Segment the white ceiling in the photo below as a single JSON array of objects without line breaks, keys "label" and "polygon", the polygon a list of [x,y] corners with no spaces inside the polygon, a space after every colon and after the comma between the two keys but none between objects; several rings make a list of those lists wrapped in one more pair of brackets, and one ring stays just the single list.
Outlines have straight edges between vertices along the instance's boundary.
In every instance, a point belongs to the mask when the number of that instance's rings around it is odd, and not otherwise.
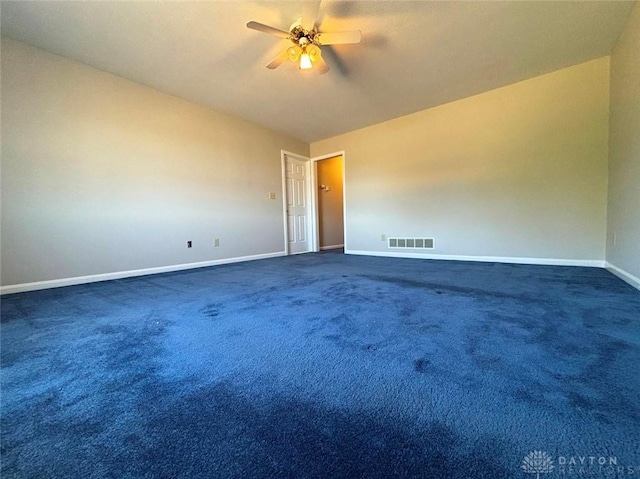
[{"label": "white ceiling", "polygon": [[[336,135],[609,54],[635,2],[597,1],[501,1],[497,2],[407,1],[239,1],[173,2],[108,1],[104,2],[32,1],[1,2],[2,34],[169,93],[240,117],[309,142]],[[273,71],[263,67],[288,45],[288,41],[245,28],[250,19],[286,30],[299,15],[311,22],[319,10],[320,31],[362,30],[362,44],[323,47],[323,55],[331,69],[326,75],[300,70],[290,62]]]}]

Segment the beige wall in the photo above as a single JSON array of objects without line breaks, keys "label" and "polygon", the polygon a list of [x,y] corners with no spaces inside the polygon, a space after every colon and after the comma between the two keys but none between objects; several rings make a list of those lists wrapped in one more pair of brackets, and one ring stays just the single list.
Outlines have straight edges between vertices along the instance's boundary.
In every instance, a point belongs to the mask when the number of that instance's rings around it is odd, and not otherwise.
[{"label": "beige wall", "polygon": [[[613,51],[611,70],[611,130],[609,126],[609,58],[603,58],[309,145],[291,138],[14,41],[2,41],[2,285],[203,262],[282,252],[283,237],[282,202],[267,199],[270,191],[281,193],[280,149],[314,157],[345,149],[348,250],[379,254],[390,253],[380,236],[435,236],[436,254],[445,257],[491,257],[596,262],[606,259],[632,276],[639,277],[640,197],[640,106],[638,50],[640,15],[637,5],[626,31]],[[610,147],[609,196],[607,204],[607,161]],[[220,238],[221,247],[212,247],[213,238]],[[195,242],[192,250],[184,247],[187,240]]]},{"label": "beige wall", "polygon": [[[282,252],[284,243],[281,192],[281,148],[308,156],[309,145],[233,117],[228,116],[15,41],[2,40],[2,285],[7,285]],[[268,200],[268,192],[277,192],[277,200]],[[213,248],[213,238],[220,238],[220,247]],[[186,240],[193,241],[193,249],[186,249]]]},{"label": "beige wall", "polygon": [[346,226],[346,250],[382,254],[390,252],[380,236],[435,237],[436,247],[434,254],[449,256],[535,258],[574,262],[589,261],[602,264],[605,256],[609,88],[609,58],[602,58],[485,93],[312,144],[311,155],[317,156],[340,150],[345,150]]},{"label": "beige wall", "polygon": [[636,4],[626,28],[615,46],[611,58],[611,105],[608,216],[607,261],[635,278],[626,277],[640,287],[640,4]]},{"label": "beige wall", "polygon": [[317,182],[319,186],[322,185],[329,187],[325,189],[318,189],[318,195],[319,237],[320,248],[344,245],[344,239],[343,182],[343,159],[341,155],[336,157],[322,160],[316,162],[317,174]]}]

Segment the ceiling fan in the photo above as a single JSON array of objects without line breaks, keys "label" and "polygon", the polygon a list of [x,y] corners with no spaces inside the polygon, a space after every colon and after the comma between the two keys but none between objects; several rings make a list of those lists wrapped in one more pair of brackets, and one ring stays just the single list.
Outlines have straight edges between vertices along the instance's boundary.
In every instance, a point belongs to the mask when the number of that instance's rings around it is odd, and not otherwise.
[{"label": "ceiling fan", "polygon": [[305,29],[302,25],[302,18],[300,17],[290,26],[289,32],[253,21],[246,24],[248,28],[270,34],[291,41],[293,45],[287,48],[265,66],[270,69],[275,69],[287,60],[294,62],[299,62],[300,69],[310,69],[316,66],[319,73],[326,73],[329,69],[321,54],[321,47],[331,45],[360,43],[362,36],[359,30],[354,31],[327,33],[318,31],[315,24],[311,30]]}]

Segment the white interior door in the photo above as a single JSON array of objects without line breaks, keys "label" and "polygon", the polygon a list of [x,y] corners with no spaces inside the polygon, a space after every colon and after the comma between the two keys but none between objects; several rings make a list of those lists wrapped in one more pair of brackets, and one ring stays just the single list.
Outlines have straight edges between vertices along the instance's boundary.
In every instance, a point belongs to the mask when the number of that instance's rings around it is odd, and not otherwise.
[{"label": "white interior door", "polygon": [[286,154],[285,162],[286,202],[287,230],[288,241],[287,250],[287,254],[295,254],[310,252],[310,219],[309,190],[310,184],[308,176],[308,162],[297,159]]}]

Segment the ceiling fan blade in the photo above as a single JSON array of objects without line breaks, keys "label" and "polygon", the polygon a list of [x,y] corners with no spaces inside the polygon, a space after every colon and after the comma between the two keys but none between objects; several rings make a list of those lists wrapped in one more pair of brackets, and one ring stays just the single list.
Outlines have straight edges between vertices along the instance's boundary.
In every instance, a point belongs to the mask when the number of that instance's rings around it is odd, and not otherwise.
[{"label": "ceiling fan blade", "polygon": [[279,29],[266,25],[254,21],[250,21],[245,25],[249,28],[265,33],[277,36],[281,38],[288,38],[290,34],[289,33]]},{"label": "ceiling fan blade", "polygon": [[313,23],[311,29],[312,30],[317,32],[321,22],[321,18],[320,14],[322,5],[322,0],[319,0],[318,3],[313,19]]},{"label": "ceiling fan blade", "polygon": [[302,17],[298,17],[295,22],[291,24],[290,29],[290,31],[292,31],[297,27],[302,27],[302,23],[303,19]]},{"label": "ceiling fan blade", "polygon": [[269,69],[275,69],[278,67],[288,59],[288,54],[287,50],[285,50],[282,52],[272,60],[265,66]]},{"label": "ceiling fan blade", "polygon": [[316,37],[320,45],[326,45],[349,44],[360,43],[362,37],[361,33],[358,29],[357,31],[340,32],[328,33],[318,33]]},{"label": "ceiling fan blade", "polygon": [[323,56],[319,56],[315,62],[314,66],[317,70],[319,74],[323,74],[329,71],[329,67],[325,61],[322,57]]}]

